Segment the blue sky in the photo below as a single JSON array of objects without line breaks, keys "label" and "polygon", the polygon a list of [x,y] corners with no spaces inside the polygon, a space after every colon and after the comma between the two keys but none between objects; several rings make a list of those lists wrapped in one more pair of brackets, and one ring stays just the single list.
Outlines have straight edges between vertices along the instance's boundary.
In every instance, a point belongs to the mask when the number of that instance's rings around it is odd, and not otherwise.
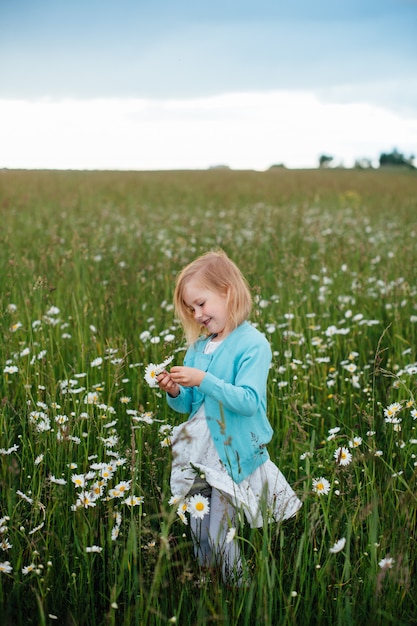
[{"label": "blue sky", "polygon": [[[0,167],[35,167],[36,146],[39,167],[162,169],[181,167],[206,167],[215,162],[228,162],[232,167],[267,168],[269,160],[286,162],[293,167],[314,166],[320,153],[331,153],[344,163],[363,156],[374,158],[395,146],[408,154],[417,150],[417,0],[307,1],[213,0],[209,3],[184,0],[105,0],[97,1],[3,0],[0,9],[0,114],[11,122],[0,130]],[[75,135],[86,146],[77,157]],[[239,138],[242,133],[248,135],[243,154]],[[108,158],[102,158],[107,136]],[[130,141],[143,148],[133,151]],[[49,149],[39,152],[41,141]]]}]

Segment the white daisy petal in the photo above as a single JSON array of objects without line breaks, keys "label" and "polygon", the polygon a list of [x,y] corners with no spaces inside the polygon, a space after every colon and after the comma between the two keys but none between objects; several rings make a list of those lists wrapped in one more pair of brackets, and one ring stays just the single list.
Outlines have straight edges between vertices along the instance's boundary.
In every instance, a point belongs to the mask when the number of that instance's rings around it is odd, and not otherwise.
[{"label": "white daisy petal", "polygon": [[342,538],[335,542],[333,546],[330,549],[329,547],[329,552],[334,554],[340,552],[344,547],[346,543],[346,538],[342,537]]}]

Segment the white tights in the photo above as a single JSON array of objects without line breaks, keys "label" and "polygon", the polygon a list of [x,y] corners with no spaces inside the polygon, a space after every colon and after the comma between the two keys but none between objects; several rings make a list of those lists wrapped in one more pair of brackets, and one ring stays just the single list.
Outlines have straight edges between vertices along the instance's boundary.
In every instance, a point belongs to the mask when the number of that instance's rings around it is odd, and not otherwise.
[{"label": "white tights", "polygon": [[201,566],[221,566],[224,582],[239,581],[242,575],[242,565],[239,547],[235,539],[226,544],[226,537],[230,528],[236,525],[236,511],[225,495],[219,490],[212,488],[209,513],[202,519],[191,518],[190,523],[194,545],[194,551]]}]

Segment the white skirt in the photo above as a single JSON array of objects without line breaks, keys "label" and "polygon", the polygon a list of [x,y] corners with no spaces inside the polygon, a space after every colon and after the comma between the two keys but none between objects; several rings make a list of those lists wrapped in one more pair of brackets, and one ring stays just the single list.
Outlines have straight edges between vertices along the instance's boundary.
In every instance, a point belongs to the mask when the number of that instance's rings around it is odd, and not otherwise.
[{"label": "white skirt", "polygon": [[218,455],[205,419],[204,404],[192,419],[174,428],[172,435],[172,448],[173,458],[170,484],[173,495],[185,497],[191,488],[197,475],[204,475],[209,485],[228,495],[233,505],[238,509],[242,508],[251,527],[262,527],[265,515],[268,522],[284,520],[293,516],[303,505],[279,469],[271,460],[267,460],[245,479],[238,484],[232,480]]}]

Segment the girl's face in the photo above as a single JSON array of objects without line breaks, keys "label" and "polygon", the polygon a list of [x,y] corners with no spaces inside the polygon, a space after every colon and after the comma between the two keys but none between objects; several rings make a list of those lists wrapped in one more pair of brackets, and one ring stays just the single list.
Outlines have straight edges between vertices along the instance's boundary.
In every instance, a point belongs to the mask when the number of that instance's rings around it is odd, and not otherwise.
[{"label": "girl's face", "polygon": [[210,334],[217,334],[217,340],[223,340],[229,333],[228,327],[229,318],[227,306],[227,296],[202,287],[197,281],[191,280],[185,285],[183,297],[185,305],[191,310],[196,321],[207,329]]}]

